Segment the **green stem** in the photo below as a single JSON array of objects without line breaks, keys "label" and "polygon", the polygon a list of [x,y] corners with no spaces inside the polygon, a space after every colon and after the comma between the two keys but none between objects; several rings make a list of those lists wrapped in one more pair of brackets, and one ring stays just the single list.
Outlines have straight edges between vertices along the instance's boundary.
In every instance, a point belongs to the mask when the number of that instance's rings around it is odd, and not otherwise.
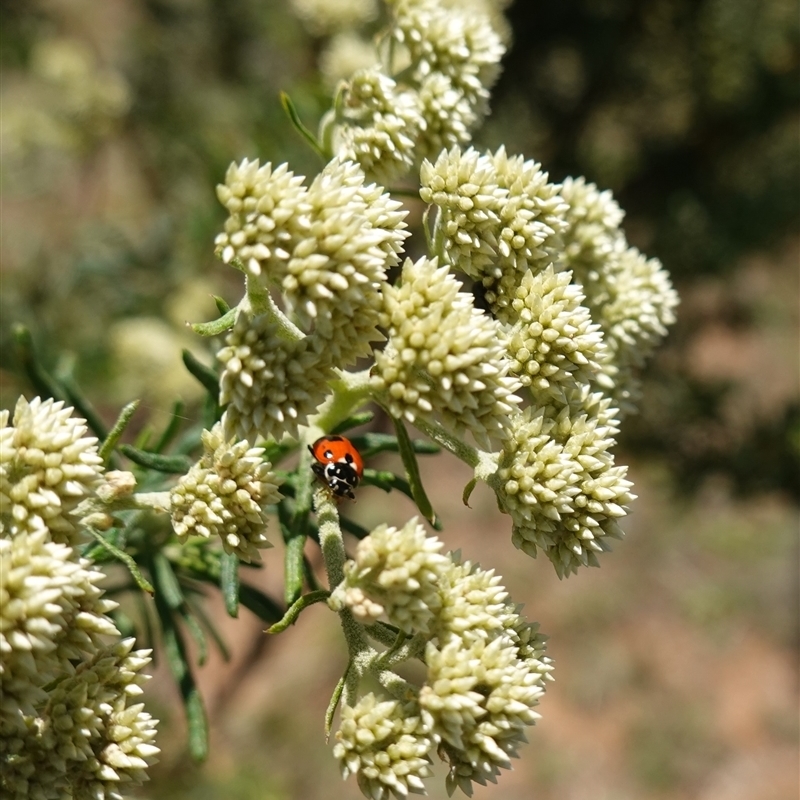
[{"label": "green stem", "polygon": [[478,448],[470,445],[446,431],[439,423],[417,416],[412,424],[435,442],[452,453],[474,469],[480,463],[485,453]]},{"label": "green stem", "polygon": [[304,338],[305,334],[287,318],[275,303],[268,289],[256,278],[246,273],[246,282],[247,302],[240,303],[240,311],[246,313],[248,303],[250,311],[254,314],[265,315],[278,326],[278,336],[291,341],[298,341]]},{"label": "green stem", "polygon": [[338,377],[330,383],[331,393],[318,409],[316,414],[309,420],[308,431],[306,441],[310,444],[321,436],[328,433],[339,424],[348,418],[360,407],[371,399],[369,368],[360,372],[351,373],[338,370]]},{"label": "green stem", "polygon": [[[314,504],[317,514],[320,545],[331,591],[344,580],[344,567],[346,556],[339,520],[338,510],[330,492],[326,487],[319,486],[314,493]],[[356,675],[360,675],[368,668],[371,656],[375,652],[368,643],[362,627],[354,618],[349,609],[344,608],[338,612]]]}]

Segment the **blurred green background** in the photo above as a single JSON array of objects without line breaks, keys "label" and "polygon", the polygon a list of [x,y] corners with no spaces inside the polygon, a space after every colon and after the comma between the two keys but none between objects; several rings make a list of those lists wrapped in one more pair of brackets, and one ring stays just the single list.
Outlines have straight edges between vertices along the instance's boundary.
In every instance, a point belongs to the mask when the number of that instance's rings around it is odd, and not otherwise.
[{"label": "blurred green background", "polygon": [[[798,320],[800,233],[800,14],[793,0],[593,0],[534,3],[519,0],[507,10],[514,39],[477,144],[540,159],[554,180],[577,174],[613,190],[625,211],[628,240],[667,266],[682,296],[678,322],[647,373],[641,415],[626,421],[618,460],[630,466],[637,494],[624,542],[595,570],[559,583],[548,566],[518,554],[488,492],[475,491],[470,512],[459,502],[467,474],[458,463],[433,459],[424,464],[448,545],[500,572],[515,598],[549,635],[556,674],[519,764],[494,787],[476,789],[476,798],[611,800],[797,800],[798,529],[800,425]],[[215,317],[212,293],[239,300],[240,277],[214,260],[213,239],[225,216],[213,193],[230,161],[247,156],[291,164],[296,174],[314,174],[320,163],[289,126],[277,95],[286,90],[312,129],[330,101],[316,69],[321,48],[280,0],[1,0],[2,206],[0,337],[0,399],[4,408],[30,391],[12,334],[14,323],[25,323],[47,368],[75,379],[109,423],[131,397],[144,397],[142,416],[163,427],[178,394],[191,403],[199,391],[180,363],[181,346],[203,356],[206,345],[187,333],[184,322]],[[213,660],[199,672],[212,723],[212,755],[202,768],[186,759],[180,705],[159,664],[151,693],[165,752],[142,796],[186,799],[359,798],[355,784],[341,784],[321,727],[328,696],[343,667],[344,649],[328,611],[316,606],[284,635],[268,641],[247,611],[229,630],[232,663]],[[365,524],[404,522],[412,506],[365,487],[353,514]],[[278,552],[261,575],[261,585],[281,595]],[[445,796],[432,781],[431,796]]]}]

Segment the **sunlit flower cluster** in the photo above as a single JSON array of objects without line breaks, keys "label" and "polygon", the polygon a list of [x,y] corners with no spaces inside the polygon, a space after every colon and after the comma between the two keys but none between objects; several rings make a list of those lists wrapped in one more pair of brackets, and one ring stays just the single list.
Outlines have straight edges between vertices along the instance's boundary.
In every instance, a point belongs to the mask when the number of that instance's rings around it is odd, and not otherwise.
[{"label": "sunlit flower cluster", "polygon": [[387,185],[409,171],[414,163],[418,138],[426,126],[418,93],[400,87],[377,67],[357,71],[343,87],[341,109],[339,118],[342,123],[336,128],[333,148],[339,157],[358,162],[367,175]]},{"label": "sunlit flower cluster", "polygon": [[94,517],[107,517],[101,512],[89,513],[82,504],[110,502],[113,498],[127,495],[135,484],[130,473],[110,472],[106,481],[95,438],[85,436],[87,426],[59,401],[19,398],[11,426],[8,411],[0,412],[0,707],[0,795],[14,799],[68,797],[121,798],[120,786],[140,784],[158,749],[152,744],[156,723],[140,704],[130,705],[129,700],[140,695],[145,676],[139,672],[149,661],[148,652],[132,653],[133,639],[121,643],[118,629],[108,614],[117,607],[98,586],[104,575],[75,549],[82,540],[82,527]]},{"label": "sunlit flower cluster", "polygon": [[280,500],[279,485],[271,471],[271,465],[263,460],[263,448],[252,447],[246,440],[236,442],[224,439],[221,425],[217,424],[211,431],[204,431],[202,435],[204,455],[177,483],[170,494],[173,529],[182,540],[191,535],[204,537],[219,536],[226,552],[234,553],[242,560],[249,562],[260,562],[259,549],[271,546],[265,535],[267,521],[266,508]]},{"label": "sunlit flower cluster", "polygon": [[595,381],[601,372],[601,364],[609,359],[599,325],[592,322],[589,310],[582,303],[584,299],[579,286],[571,282],[571,272],[556,272],[551,265],[535,275],[532,271],[526,272],[501,318],[512,321],[506,332],[506,344],[512,363],[511,372],[518,377],[523,385],[528,386],[538,402],[550,398],[561,404],[567,403],[566,392]]},{"label": "sunlit flower cluster", "polygon": [[512,422],[512,436],[500,455],[499,469],[491,481],[496,491],[501,508],[512,516],[514,545],[533,556],[542,549],[562,577],[576,571],[581,566],[598,566],[597,553],[609,549],[604,537],[620,538],[622,533],[616,520],[627,514],[626,506],[635,497],[630,493],[631,483],[625,478],[627,468],[615,465],[610,449],[615,442],[616,424],[608,411],[609,400],[587,395],[584,389],[586,405],[595,406],[589,414],[579,405],[568,405],[557,411],[551,407],[529,407]]},{"label": "sunlit flower cluster", "polygon": [[356,775],[359,787],[365,796],[377,800],[388,800],[392,797],[406,797],[408,793],[425,794],[423,779],[430,776],[430,751],[433,745],[433,739],[419,715],[419,709],[412,703],[404,704],[394,700],[379,701],[373,693],[368,693],[354,706],[344,706],[333,752],[345,779],[352,774]]},{"label": "sunlit flower cluster", "polygon": [[53,688],[38,718],[28,721],[23,733],[12,742],[4,741],[12,746],[5,752],[0,751],[3,762],[0,784],[13,800],[28,798],[91,797],[100,800],[122,800],[122,792],[148,779],[145,771],[160,750],[153,744],[157,723],[136,700],[142,693],[141,685],[149,678],[140,671],[150,662],[149,650],[132,651],[133,639],[127,639],[101,650]]},{"label": "sunlit flower cluster", "polygon": [[[539,718],[534,709],[544,691],[544,683],[552,667],[544,652],[544,637],[538,634],[538,627],[523,620],[495,573],[438,553],[442,545],[434,538],[426,538],[420,524],[413,520],[400,530],[381,526],[361,542],[355,562],[347,565],[344,585],[335,592],[353,610],[367,598],[378,603],[388,620],[408,633],[423,634],[427,643],[421,656],[426,668],[426,679],[415,692],[417,700],[404,706],[395,701],[380,702],[370,693],[352,707],[344,706],[336,753],[346,774],[363,772],[376,763],[395,765],[400,751],[394,731],[417,732],[407,740],[406,752],[416,759],[417,777],[427,776],[426,744],[449,763],[448,789],[459,788],[471,796],[473,783],[493,782],[526,740],[524,730]],[[387,796],[394,772],[385,773],[377,793],[366,796]],[[356,744],[360,739],[366,743],[370,760],[364,760]],[[418,613],[405,613],[404,606],[412,606]],[[360,590],[357,596],[348,592],[353,586]],[[402,553],[393,560],[390,554]]]},{"label": "sunlit flower cluster", "polygon": [[423,157],[434,157],[443,149],[468,142],[473,129],[488,109],[489,88],[499,74],[499,61],[504,51],[500,36],[494,28],[489,6],[480,2],[467,9],[456,3],[445,4],[428,0],[393,0],[389,4],[393,19],[388,40],[381,49],[382,63],[353,74],[342,86],[334,108],[321,124],[321,138],[333,154],[358,161],[369,176],[388,182],[404,177]]},{"label": "sunlit flower cluster", "polygon": [[506,307],[526,272],[537,272],[558,259],[561,243],[560,234],[566,227],[564,216],[566,207],[555,185],[548,183],[548,176],[536,162],[508,156],[504,149],[482,155],[471,147],[463,152],[457,147],[439,155],[434,163],[424,161],[420,172],[422,200],[436,207],[434,237],[448,264],[482,283],[487,300],[496,312]]},{"label": "sunlit flower cluster", "polygon": [[36,398],[29,403],[24,397],[19,397],[10,426],[8,410],[0,413],[0,534],[8,536],[23,531],[32,532],[46,527],[55,541],[70,543],[79,539],[79,522],[74,513],[81,501],[93,492],[101,480],[102,462],[97,453],[97,439],[88,436],[84,421],[71,416],[73,409],[64,407],[64,403]]},{"label": "sunlit flower cluster", "polygon": [[610,357],[603,366],[603,372],[613,385],[610,393],[622,413],[634,412],[639,395],[638,370],[666,335],[668,326],[674,323],[678,297],[665,270],[658,259],[648,259],[635,248],[629,246],[620,227],[623,213],[609,191],[602,191],[580,179],[566,179],[560,190],[569,207],[566,215],[568,227],[564,234],[563,262],[573,270],[575,280],[581,286],[594,321],[600,325]]},{"label": "sunlit flower cluster", "polygon": [[376,0],[291,0],[291,5],[294,11],[312,34],[319,36],[345,29],[356,27],[372,20],[377,16],[378,10]]},{"label": "sunlit flower cluster", "polygon": [[451,565],[450,559],[440,553],[442,542],[427,536],[423,527],[415,518],[399,530],[386,525],[379,526],[360,542],[353,560],[346,564],[346,580],[338,589],[334,602],[341,602],[351,608],[356,618],[365,623],[371,622],[383,615],[393,624],[405,632],[428,631],[431,623],[441,611],[441,597],[438,584]]},{"label": "sunlit flower cluster", "polygon": [[377,354],[372,386],[385,399],[391,412],[412,422],[419,416],[437,419],[458,435],[469,432],[484,446],[504,438],[505,424],[518,399],[513,393],[521,384],[509,374],[510,363],[500,340],[498,323],[482,310],[475,308],[472,294],[460,291],[461,285],[445,266],[438,266],[435,259],[421,258],[417,262],[405,261],[400,286],[385,287],[384,324],[390,333],[386,349]]}]

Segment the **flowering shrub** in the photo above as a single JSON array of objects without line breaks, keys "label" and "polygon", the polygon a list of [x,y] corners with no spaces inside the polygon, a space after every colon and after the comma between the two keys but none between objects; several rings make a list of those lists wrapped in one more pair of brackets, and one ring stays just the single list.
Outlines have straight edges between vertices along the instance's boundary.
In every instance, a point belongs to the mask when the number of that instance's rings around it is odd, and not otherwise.
[{"label": "flowering shrub", "polygon": [[[149,651],[135,651],[120,630],[132,625],[97,588],[103,563],[122,562],[130,573],[130,588],[151,594],[169,664],[182,689],[195,757],[206,755],[205,715],[186,655],[186,632],[205,656],[207,620],[189,589],[197,580],[219,586],[231,617],[245,604],[280,633],[311,603],[324,602],[339,616],[350,657],[326,715],[329,731],[339,710],[334,756],[370,799],[422,792],[435,752],[449,764],[448,791],[493,781],[518,753],[553,668],[537,625],[524,619],[494,573],[446,551],[419,518],[366,531],[347,518],[329,486],[314,483],[312,442],[368,423],[376,406],[393,421],[395,435],[368,433],[351,437],[364,458],[388,449],[401,452],[405,476],[365,469],[362,482],[407,492],[431,527],[441,528],[416,469],[416,455],[446,449],[473,468],[475,479],[491,487],[521,553],[546,556],[561,578],[598,564],[634,496],[613,450],[622,419],[637,407],[638,372],[666,332],[678,299],[662,266],[628,245],[620,226],[623,214],[611,196],[579,178],[553,184],[539,163],[498,150],[482,153],[471,146],[471,132],[484,116],[504,48],[497,2],[393,0],[373,58],[341,82],[316,138],[301,124],[287,97],[286,110],[327,164],[309,181],[286,166],[245,159],[231,165],[216,192],[228,215],[215,246],[221,261],[244,275],[244,295],[233,309],[220,299],[218,320],[192,326],[200,335],[222,338],[213,368],[184,353],[185,364],[208,392],[204,421],[180,437],[181,406],[162,435],[135,447],[118,443],[136,405],[125,408],[110,433],[93,419],[102,446],[62,402],[20,399],[13,417],[0,419],[0,649],[3,653],[0,786],[13,797],[119,797],[125,782],[140,782],[155,753],[155,721],[135,703]],[[283,538],[286,582],[283,606],[239,579],[239,562],[260,563],[270,525]],[[297,9],[317,34],[358,35],[351,28],[374,18],[373,3],[297,2]],[[329,586],[322,589],[302,554],[308,536],[319,542]],[[412,233],[403,199],[416,192],[424,205],[422,240]],[[424,664],[425,677],[418,685],[398,676],[397,667],[411,658]],[[81,404],[81,397],[51,378],[45,385]],[[361,540],[348,559],[342,531]],[[113,469],[123,457],[133,463],[132,472]],[[421,431],[428,440],[411,440],[406,425]]]}]

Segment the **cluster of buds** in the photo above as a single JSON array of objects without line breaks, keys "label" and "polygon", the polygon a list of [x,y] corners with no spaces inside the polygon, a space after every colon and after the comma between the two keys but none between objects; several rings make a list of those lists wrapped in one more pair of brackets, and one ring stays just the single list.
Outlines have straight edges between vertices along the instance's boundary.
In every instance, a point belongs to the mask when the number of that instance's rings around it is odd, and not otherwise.
[{"label": "cluster of buds", "polygon": [[344,775],[354,774],[367,797],[405,796],[408,791],[421,792],[435,751],[449,763],[448,790],[458,787],[471,796],[473,783],[494,782],[525,740],[525,729],[539,718],[534,709],[543,693],[552,667],[537,627],[524,619],[495,574],[441,552],[442,542],[428,536],[415,518],[399,529],[381,525],[359,544],[354,559],[345,565],[345,578],[332,595],[330,603],[336,609],[346,608],[363,624],[383,619],[407,635],[408,651],[424,663],[427,675],[421,685],[391,683],[388,688],[406,699],[379,699],[371,692],[343,708],[334,751]]},{"label": "cluster of buds", "polygon": [[0,412],[0,677],[0,794],[15,800],[80,796],[121,800],[122,791],[147,779],[145,770],[159,750],[153,743],[157,722],[135,701],[148,677],[142,670],[150,660],[148,650],[133,651],[133,639],[125,640],[108,614],[117,607],[97,585],[104,576],[76,551],[84,536],[84,505],[99,495],[113,493],[119,476],[103,484],[104,470],[95,439],[87,436],[85,423],[60,402],[19,399],[12,421],[7,411]]}]

